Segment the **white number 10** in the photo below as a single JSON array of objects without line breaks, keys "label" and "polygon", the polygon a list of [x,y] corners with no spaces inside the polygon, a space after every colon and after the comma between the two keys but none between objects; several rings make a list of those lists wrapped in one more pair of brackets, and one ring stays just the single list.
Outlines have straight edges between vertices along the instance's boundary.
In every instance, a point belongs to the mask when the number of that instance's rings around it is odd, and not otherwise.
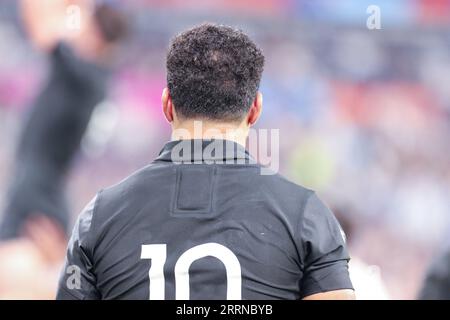
[{"label": "white number 10", "polygon": [[[196,246],[184,252],[179,258],[175,265],[174,273],[175,275],[175,298],[178,300],[188,300],[190,295],[189,272],[189,268],[194,261],[209,256],[219,259],[225,266],[227,278],[227,300],[241,300],[241,269],[239,261],[232,251],[224,246],[217,243],[207,243]],[[165,294],[164,266],[167,256],[167,251],[166,244],[151,244],[149,245],[142,245],[141,250],[141,259],[150,259],[152,260],[149,272],[149,281],[150,279],[149,289],[150,293],[149,300],[164,300]]]}]

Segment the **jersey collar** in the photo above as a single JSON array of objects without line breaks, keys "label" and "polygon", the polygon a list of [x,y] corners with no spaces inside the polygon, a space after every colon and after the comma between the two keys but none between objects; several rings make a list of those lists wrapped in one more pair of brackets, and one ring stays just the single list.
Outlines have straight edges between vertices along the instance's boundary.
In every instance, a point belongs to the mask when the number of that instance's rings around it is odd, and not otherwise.
[{"label": "jersey collar", "polygon": [[178,163],[211,163],[240,164],[257,163],[243,146],[233,141],[217,139],[209,140],[193,139],[191,140],[177,140],[168,142],[163,148],[155,161],[162,161]]}]

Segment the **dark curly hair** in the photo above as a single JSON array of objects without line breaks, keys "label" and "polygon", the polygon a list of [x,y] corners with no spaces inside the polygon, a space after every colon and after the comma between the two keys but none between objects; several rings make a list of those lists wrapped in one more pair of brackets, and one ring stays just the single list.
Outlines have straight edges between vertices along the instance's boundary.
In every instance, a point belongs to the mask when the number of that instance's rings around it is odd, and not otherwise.
[{"label": "dark curly hair", "polygon": [[237,121],[242,120],[256,96],[259,86],[264,65],[264,57],[261,51],[249,37],[241,31],[227,26],[206,23],[183,32],[172,40],[167,56],[167,83],[171,97],[178,115],[182,118],[187,119],[197,118],[210,120]]}]

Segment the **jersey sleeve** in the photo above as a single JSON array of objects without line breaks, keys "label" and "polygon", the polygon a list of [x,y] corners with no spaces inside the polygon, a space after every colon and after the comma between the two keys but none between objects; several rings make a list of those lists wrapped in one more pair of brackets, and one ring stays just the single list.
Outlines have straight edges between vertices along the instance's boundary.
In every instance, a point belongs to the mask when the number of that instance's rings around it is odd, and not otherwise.
[{"label": "jersey sleeve", "polygon": [[92,256],[92,245],[90,241],[93,214],[95,208],[96,198],[94,198],[86,207],[79,216],[75,225],[70,239],[68,245],[64,266],[61,272],[56,297],[57,300],[72,300],[95,299],[100,299],[101,297],[96,287],[96,278],[93,265]]},{"label": "jersey sleeve", "polygon": [[317,293],[343,289],[353,289],[348,270],[348,263],[350,258],[346,248],[345,240],[345,236],[338,222],[333,214],[319,198],[313,192],[306,201],[299,226],[299,235],[302,249],[303,271],[303,277],[300,284],[301,298]]}]

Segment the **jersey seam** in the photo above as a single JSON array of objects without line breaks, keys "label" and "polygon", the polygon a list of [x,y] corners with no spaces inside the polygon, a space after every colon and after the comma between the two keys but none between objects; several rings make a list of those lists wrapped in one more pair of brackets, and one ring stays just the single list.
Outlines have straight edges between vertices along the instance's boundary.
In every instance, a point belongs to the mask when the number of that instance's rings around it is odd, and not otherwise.
[{"label": "jersey seam", "polygon": [[92,211],[91,226],[89,229],[89,237],[91,241],[90,241],[87,243],[91,242],[89,246],[90,248],[91,255],[91,259],[93,260],[94,254],[94,249],[95,245],[94,244],[94,240],[93,236],[95,227],[95,220],[97,209],[98,208],[100,199],[103,193],[103,189],[101,189],[101,190],[97,192],[96,198],[94,204],[94,206]]},{"label": "jersey seam", "polygon": [[306,255],[306,246],[301,236],[301,229],[303,225],[305,212],[307,204],[314,194],[314,191],[309,191],[309,193],[306,199],[302,202],[301,207],[300,213],[296,229],[296,235],[295,239],[299,239],[301,243],[302,253],[303,254],[299,256],[301,265],[302,269],[303,272],[305,268],[306,267],[304,259]]}]

